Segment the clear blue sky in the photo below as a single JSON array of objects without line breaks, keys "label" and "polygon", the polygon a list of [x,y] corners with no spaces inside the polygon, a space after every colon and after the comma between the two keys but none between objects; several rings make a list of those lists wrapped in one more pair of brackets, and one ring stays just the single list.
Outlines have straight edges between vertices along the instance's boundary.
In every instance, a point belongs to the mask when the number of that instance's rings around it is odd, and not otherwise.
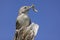
[{"label": "clear blue sky", "polygon": [[34,11],[33,13],[33,10],[30,10],[28,16],[29,14],[30,19],[31,17],[32,22],[34,22],[38,24],[39,24],[40,27],[37,35],[35,39],[36,40],[60,40],[60,0],[0,0],[0,40],[13,40],[14,35],[15,31],[15,26],[16,20],[18,13],[18,9],[22,6],[26,5],[30,5],[34,4],[38,11],[38,12],[36,15]]}]

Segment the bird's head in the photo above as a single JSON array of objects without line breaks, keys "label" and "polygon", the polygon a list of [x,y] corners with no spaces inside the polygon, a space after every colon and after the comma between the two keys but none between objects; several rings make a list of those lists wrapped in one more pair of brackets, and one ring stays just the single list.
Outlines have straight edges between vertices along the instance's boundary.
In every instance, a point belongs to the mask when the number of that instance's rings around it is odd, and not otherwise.
[{"label": "bird's head", "polygon": [[21,13],[27,14],[28,10],[29,11],[32,7],[33,11],[37,12],[37,11],[34,6],[34,5],[30,6],[24,6],[19,9],[19,14],[23,14]]}]

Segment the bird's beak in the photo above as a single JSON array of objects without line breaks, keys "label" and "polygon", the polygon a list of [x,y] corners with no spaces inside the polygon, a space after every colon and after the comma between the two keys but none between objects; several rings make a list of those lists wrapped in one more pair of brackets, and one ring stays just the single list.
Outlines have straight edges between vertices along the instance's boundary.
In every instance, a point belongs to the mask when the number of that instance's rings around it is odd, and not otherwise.
[{"label": "bird's beak", "polygon": [[38,12],[39,11],[35,9],[34,5],[32,5],[28,7],[30,8],[28,9],[32,8],[34,12]]}]

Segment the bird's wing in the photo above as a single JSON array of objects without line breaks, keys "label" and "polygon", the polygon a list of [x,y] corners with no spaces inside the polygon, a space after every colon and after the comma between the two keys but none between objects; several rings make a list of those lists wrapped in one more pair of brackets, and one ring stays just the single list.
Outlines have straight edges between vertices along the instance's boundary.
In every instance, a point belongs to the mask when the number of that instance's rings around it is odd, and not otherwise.
[{"label": "bird's wing", "polygon": [[35,37],[36,36],[39,28],[39,25],[34,23],[33,23],[29,26],[29,30],[35,31],[34,32]]},{"label": "bird's wing", "polygon": [[[38,31],[39,25],[38,25],[34,23],[31,24],[27,27],[26,27],[19,31],[19,35],[18,32],[16,33],[16,37],[17,37],[17,33],[19,38],[19,40],[34,40],[34,38],[36,35]],[[17,39],[18,39],[18,38],[17,38]]]},{"label": "bird's wing", "polygon": [[16,29],[20,29],[21,27],[20,23],[17,21],[16,22]]},{"label": "bird's wing", "polygon": [[34,23],[33,24],[32,30],[34,31],[34,35],[36,36],[39,28],[39,25]]},{"label": "bird's wing", "polygon": [[26,32],[22,33],[24,34],[23,38],[24,36],[24,40],[34,40],[34,38],[36,35],[38,31],[39,26],[37,24],[33,23],[24,30]]}]

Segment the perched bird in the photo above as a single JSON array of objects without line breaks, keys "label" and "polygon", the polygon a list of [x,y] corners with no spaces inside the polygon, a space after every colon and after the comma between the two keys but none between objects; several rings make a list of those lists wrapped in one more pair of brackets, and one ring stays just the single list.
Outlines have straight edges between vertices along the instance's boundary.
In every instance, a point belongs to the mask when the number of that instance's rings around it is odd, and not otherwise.
[{"label": "perched bird", "polygon": [[[33,11],[37,12],[37,11],[34,7],[34,5],[31,6],[24,6],[19,9],[19,13],[16,21],[16,31],[15,35],[14,40],[33,40],[33,39],[35,36],[37,32],[39,26],[31,22],[31,21],[27,14],[28,14],[28,12],[32,7]],[[34,25],[34,26],[33,27],[33,25]]]}]

